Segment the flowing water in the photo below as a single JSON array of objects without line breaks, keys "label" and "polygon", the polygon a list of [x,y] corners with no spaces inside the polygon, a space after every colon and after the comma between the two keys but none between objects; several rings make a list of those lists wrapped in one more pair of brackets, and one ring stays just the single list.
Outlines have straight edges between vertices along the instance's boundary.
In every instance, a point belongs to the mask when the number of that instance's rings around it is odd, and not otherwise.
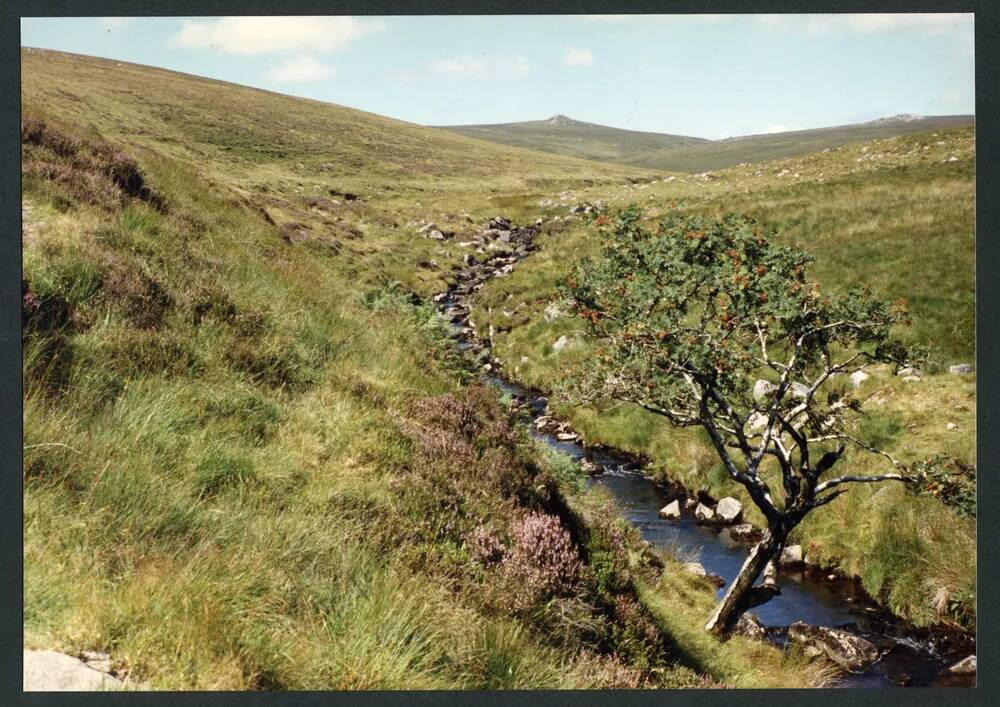
[{"label": "flowing water", "polygon": [[[879,608],[854,580],[839,578],[811,567],[797,570],[781,569],[779,580],[781,594],[753,611],[768,629],[769,640],[784,646],[787,626],[798,621],[820,626],[845,628],[868,639],[888,652],[862,674],[845,673],[838,682],[841,687],[946,686],[974,686],[975,675],[947,675],[943,670],[976,650],[973,638],[957,632],[916,629]],[[589,480],[590,485],[603,487],[615,499],[624,517],[639,529],[641,536],[655,547],[701,563],[707,572],[722,578],[727,584],[735,578],[751,546],[731,539],[727,531],[700,525],[689,514],[674,522],[661,519],[657,512],[678,494],[653,482],[643,474],[641,463],[629,455],[611,450],[589,448],[571,440],[560,440],[555,434],[539,431],[534,423],[530,425],[531,434],[551,447],[577,460],[587,460],[602,471]],[[468,309],[464,300],[468,295],[460,285],[439,299],[439,306],[452,320],[462,350],[490,352],[467,327]],[[484,381],[498,387],[502,393],[524,404],[534,422],[545,413],[546,399],[498,375],[499,363],[491,359],[492,372],[483,376]],[[470,282],[480,282],[495,273],[488,263],[480,265],[479,277]],[[717,590],[720,598],[725,589]]]}]

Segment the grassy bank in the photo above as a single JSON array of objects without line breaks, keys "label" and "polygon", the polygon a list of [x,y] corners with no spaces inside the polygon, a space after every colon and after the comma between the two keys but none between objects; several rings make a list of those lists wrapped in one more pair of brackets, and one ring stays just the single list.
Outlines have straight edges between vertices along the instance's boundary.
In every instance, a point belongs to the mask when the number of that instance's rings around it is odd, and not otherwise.
[{"label": "grassy bank", "polygon": [[[975,377],[946,374],[948,364],[974,361],[975,238],[974,234],[973,139],[970,131],[961,130],[886,140],[797,159],[736,168],[704,177],[669,177],[655,184],[580,191],[572,200],[602,200],[611,207],[639,202],[651,219],[669,209],[716,216],[729,211],[748,213],[778,231],[778,237],[817,256],[812,271],[828,291],[868,284],[880,298],[907,300],[914,324],[904,335],[910,343],[931,347],[924,381],[908,385],[884,369],[858,390],[868,405],[861,432],[909,463],[942,453],[962,467],[975,469]],[[796,532],[811,558],[861,576],[867,589],[901,615],[923,624],[945,621],[974,626],[975,586],[974,521],[958,515],[936,498],[897,488],[865,487],[817,512]],[[473,318],[483,330],[492,328],[495,350],[512,376],[529,385],[550,391],[573,364],[586,361],[590,351],[579,322],[551,310],[556,284],[578,256],[596,251],[597,244],[585,222],[560,212],[548,224],[541,251],[519,266],[510,277],[490,283],[480,294]],[[669,429],[657,418],[629,405],[599,411],[562,406],[560,410],[590,440],[649,456],[654,471],[716,496],[734,495],[749,503],[740,486],[731,481],[701,434]],[[877,460],[856,454],[847,460],[858,472],[879,470]],[[560,353],[551,346],[562,335],[572,343]]]},{"label": "grassy bank", "polygon": [[[513,425],[493,392],[470,387],[443,320],[409,293],[441,290],[464,251],[455,243],[496,211],[526,220],[536,200],[566,190],[626,182],[626,171],[499,148],[343,109],[130,65],[32,50],[24,55],[23,208],[25,642],[27,647],[105,651],[131,683],[158,689],[585,688],[767,684],[749,663],[765,654],[774,685],[804,684],[800,664],[767,647],[719,646],[726,663],[711,663],[640,599],[642,584],[658,581],[633,532],[607,509],[595,515],[573,464],[539,453]],[[426,238],[411,221],[431,222],[456,234],[442,242]],[[327,150],[331,132],[345,141]]]}]

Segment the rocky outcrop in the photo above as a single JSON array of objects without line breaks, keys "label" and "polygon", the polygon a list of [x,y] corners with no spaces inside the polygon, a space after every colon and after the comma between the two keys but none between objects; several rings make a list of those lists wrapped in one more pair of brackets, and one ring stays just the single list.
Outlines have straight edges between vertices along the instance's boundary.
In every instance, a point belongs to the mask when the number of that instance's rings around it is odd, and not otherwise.
[{"label": "rocky outcrop", "polygon": [[99,662],[95,659],[95,666],[80,659],[52,650],[23,650],[23,691],[90,691],[115,690],[123,688],[124,682],[97,667],[105,667],[110,671],[110,661],[105,662],[106,656],[102,656]]},{"label": "rocky outcrop", "polygon": [[871,642],[855,634],[842,630],[796,622],[789,626],[788,631],[789,640],[802,645],[808,654],[823,655],[848,672],[861,673],[880,659],[884,653]]}]

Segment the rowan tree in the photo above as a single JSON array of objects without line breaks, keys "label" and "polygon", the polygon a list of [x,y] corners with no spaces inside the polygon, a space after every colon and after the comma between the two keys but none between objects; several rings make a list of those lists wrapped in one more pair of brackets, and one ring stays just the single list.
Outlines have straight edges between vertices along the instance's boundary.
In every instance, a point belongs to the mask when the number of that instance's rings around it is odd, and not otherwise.
[{"label": "rowan tree", "polygon": [[[790,533],[808,513],[837,499],[851,484],[907,480],[906,470],[896,459],[852,434],[861,403],[851,395],[840,396],[832,379],[853,374],[879,363],[907,366],[912,355],[892,333],[908,320],[904,307],[881,301],[863,288],[830,297],[806,276],[811,257],[797,249],[779,244],[754,219],[732,215],[720,220],[678,215],[666,216],[655,229],[644,227],[640,211],[634,207],[595,221],[603,241],[600,256],[579,261],[560,288],[595,340],[595,355],[574,385],[576,402],[623,401],[634,403],[679,427],[702,427],[730,477],[743,486],[768,523],[765,531],[705,627],[715,634],[731,627],[742,613],[778,594],[776,562]],[[831,475],[850,447],[881,456],[887,473]],[[769,486],[780,478],[780,495]]]}]

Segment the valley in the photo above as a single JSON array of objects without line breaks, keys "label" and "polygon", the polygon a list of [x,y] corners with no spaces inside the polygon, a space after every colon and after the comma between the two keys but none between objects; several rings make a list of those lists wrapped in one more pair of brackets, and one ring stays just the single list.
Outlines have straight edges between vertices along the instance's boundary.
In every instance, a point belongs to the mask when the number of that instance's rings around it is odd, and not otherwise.
[{"label": "valley", "polygon": [[[560,379],[594,352],[555,292],[576,258],[597,251],[593,219],[637,203],[650,223],[664,213],[747,213],[816,257],[815,274],[830,292],[867,284],[881,297],[906,300],[913,319],[905,340],[930,350],[917,382],[883,369],[861,389],[875,411],[864,419],[864,434],[911,462],[940,455],[975,478],[975,133],[965,120],[940,119],[797,139],[745,138],[741,147],[674,136],[604,131],[569,119],[507,130],[427,128],[343,107],[133,64],[38,49],[22,51],[25,648],[106,653],[128,689],[400,689],[796,687],[840,684],[844,674],[800,648],[737,635],[721,643],[700,630],[718,590],[711,578],[684,570],[691,548],[669,542],[648,546],[648,527],[630,522],[627,501],[604,487],[589,458],[602,447],[641,461],[658,490],[675,483],[707,500],[739,498],[751,523],[762,522],[743,490],[723,475],[700,434],[671,428],[629,405],[607,410],[574,403],[560,394]],[[948,632],[967,653],[975,640],[975,518],[931,495],[901,487],[858,488],[808,519],[794,538],[816,568],[856,584],[872,611],[906,621],[907,631]],[[574,436],[569,450],[532,433],[541,411]]]}]

